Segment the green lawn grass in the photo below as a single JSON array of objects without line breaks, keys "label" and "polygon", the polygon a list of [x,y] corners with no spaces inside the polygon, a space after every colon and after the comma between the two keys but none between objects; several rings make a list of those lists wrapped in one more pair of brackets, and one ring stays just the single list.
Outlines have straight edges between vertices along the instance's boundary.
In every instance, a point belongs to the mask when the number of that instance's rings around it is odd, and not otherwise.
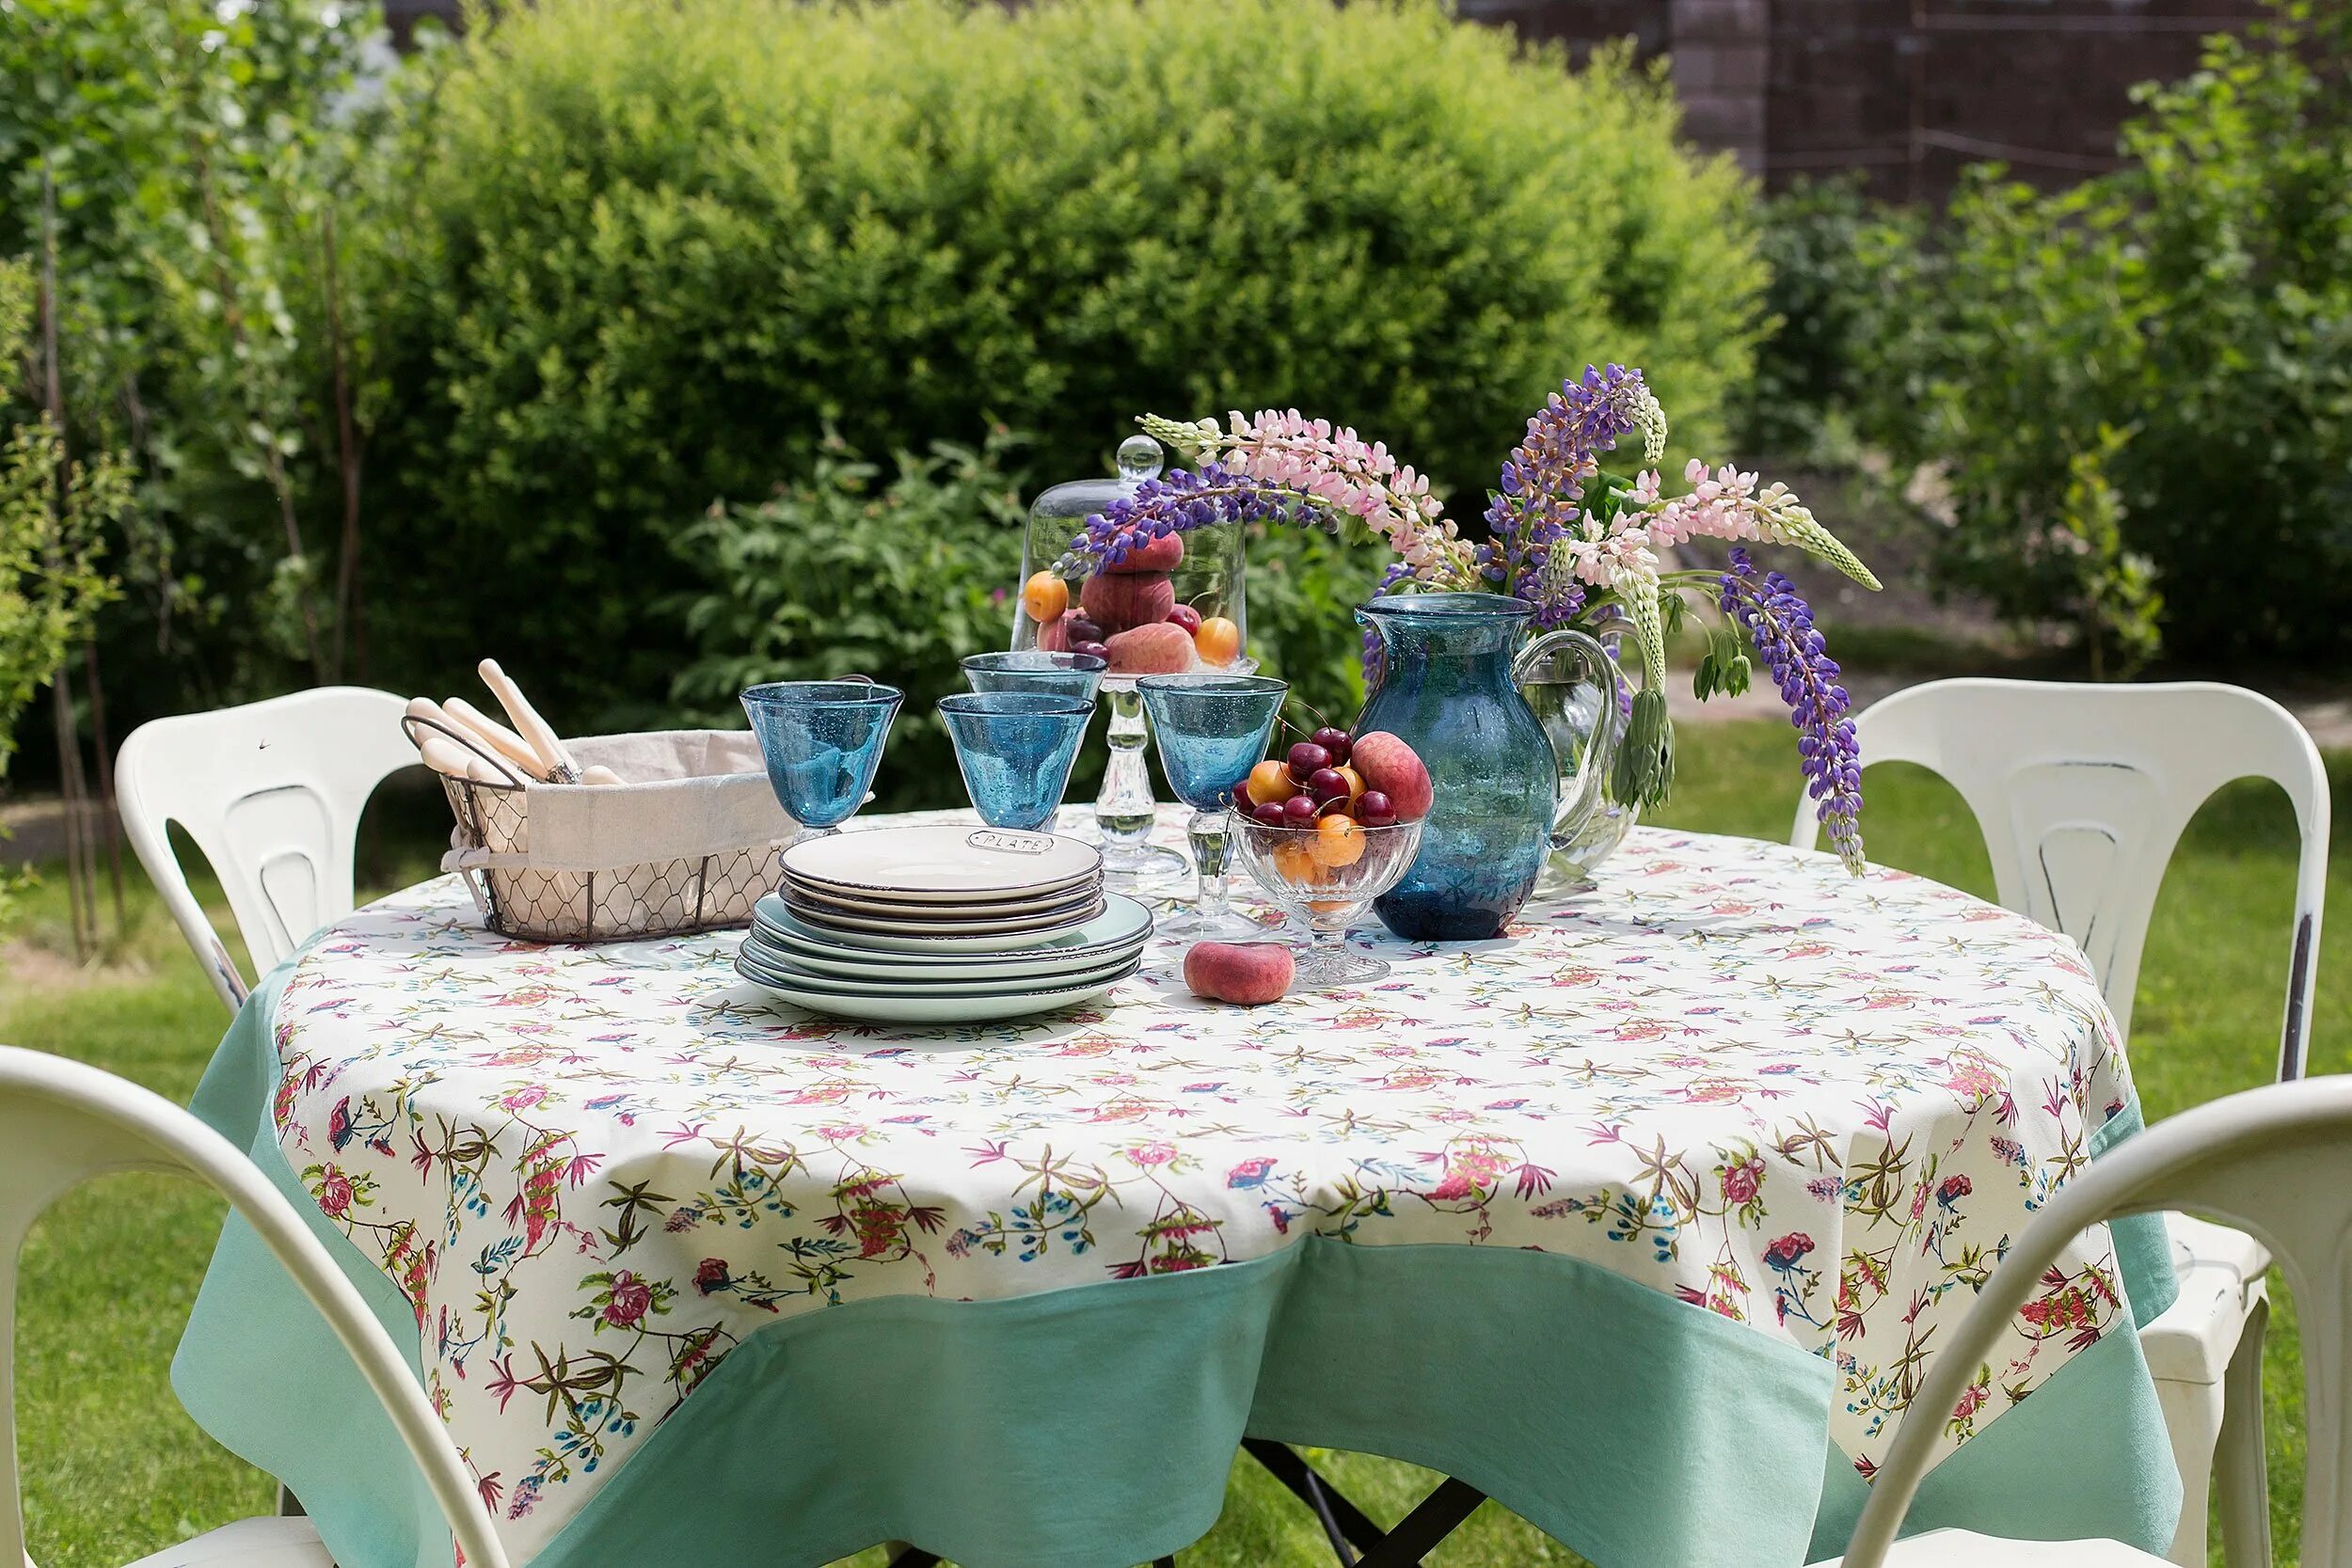
[{"label": "green lawn grass", "polygon": [[[193,1531],[270,1507],[270,1481],[211,1444],[181,1413],[168,1393],[166,1364],[217,1229],[218,1205],[188,1185],[153,1178],[117,1178],[66,1200],[39,1228],[25,1257],[18,1356],[19,1408],[32,1555],[48,1568],[108,1568]],[[2130,1053],[2151,1119],[2269,1077],[2276,1046],[2293,876],[2292,815],[2274,788],[2239,784],[2206,806],[2183,845],[2164,885],[2140,983]],[[30,895],[17,943],[0,962],[0,1040],[87,1059],[184,1101],[227,1020],[151,892],[135,884],[130,930],[107,967],[83,974],[56,957],[63,924],[62,890],[52,885]],[[1747,722],[1684,727],[1679,791],[1666,822],[1783,839],[1792,812],[1794,747],[1786,726]],[[1990,895],[1990,870],[1972,820],[1949,789],[1913,768],[1873,769],[1866,822],[1872,858]],[[1239,1462],[1218,1528],[1180,1559],[1186,1568],[1320,1568],[1331,1559],[1306,1513],[1250,1463]],[[2270,1334],[2269,1426],[2280,1562],[2296,1561],[2300,1489],[2300,1374],[2291,1303],[2281,1302]],[[2339,925],[2323,952],[2311,1069],[2345,1071],[2352,1047],[2352,853],[2337,850],[2329,869]],[[1491,1503],[1430,1560],[1449,1568],[1513,1568],[1580,1560]],[[1437,1478],[1366,1455],[1329,1455],[1327,1468],[1378,1519],[1398,1517]],[[2352,752],[2329,758],[2337,793],[2352,796]]]}]

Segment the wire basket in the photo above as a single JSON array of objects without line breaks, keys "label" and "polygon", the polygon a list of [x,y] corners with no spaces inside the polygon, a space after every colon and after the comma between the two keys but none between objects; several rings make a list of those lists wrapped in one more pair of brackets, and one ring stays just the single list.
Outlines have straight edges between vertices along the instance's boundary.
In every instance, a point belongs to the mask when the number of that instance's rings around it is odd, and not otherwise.
[{"label": "wire basket", "polygon": [[490,930],[512,938],[547,942],[590,942],[661,937],[747,925],[757,899],[776,885],[775,857],[795,828],[770,788],[754,737],[739,731],[677,731],[585,738],[567,744],[583,768],[602,763],[636,782],[605,785],[548,784],[526,778],[505,758],[447,726],[412,716],[403,721],[413,741],[422,727],[463,746],[501,776],[495,782],[438,775],[456,824],[441,869],[463,875]]}]

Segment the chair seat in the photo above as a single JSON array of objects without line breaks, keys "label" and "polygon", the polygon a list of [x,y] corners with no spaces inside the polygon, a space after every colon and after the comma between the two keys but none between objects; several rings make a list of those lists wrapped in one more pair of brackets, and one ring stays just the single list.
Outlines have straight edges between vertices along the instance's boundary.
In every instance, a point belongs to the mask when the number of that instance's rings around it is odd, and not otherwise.
[{"label": "chair seat", "polygon": [[125,1568],[336,1568],[310,1518],[296,1516],[243,1519],[138,1560]]},{"label": "chair seat", "polygon": [[[2170,1568],[2165,1560],[2108,1539],[2053,1542],[2010,1540],[1947,1528],[1897,1542],[1884,1560],[1887,1568]],[[1813,1568],[1840,1568],[1843,1558],[1818,1564]]]},{"label": "chair seat", "polygon": [[2271,1260],[2262,1243],[2243,1232],[2178,1212],[2163,1215],[2170,1240],[2178,1289],[2177,1301],[2139,1333],[2142,1350],[2152,1376],[2160,1381],[2197,1384],[2220,1383],[2239,1341],[2246,1316]]}]

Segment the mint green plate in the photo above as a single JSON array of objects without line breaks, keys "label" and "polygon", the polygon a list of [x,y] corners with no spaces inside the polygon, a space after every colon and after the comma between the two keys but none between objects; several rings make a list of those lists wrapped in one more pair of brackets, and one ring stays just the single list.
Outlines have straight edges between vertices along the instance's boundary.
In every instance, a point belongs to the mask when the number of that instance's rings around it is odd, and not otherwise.
[{"label": "mint green plate", "polygon": [[1058,990],[1013,992],[923,994],[838,994],[784,983],[748,971],[739,956],[738,970],[748,982],[809,1012],[853,1021],[927,1024],[968,1024],[1024,1017],[1097,999],[1141,966],[1133,961],[1105,978]]}]

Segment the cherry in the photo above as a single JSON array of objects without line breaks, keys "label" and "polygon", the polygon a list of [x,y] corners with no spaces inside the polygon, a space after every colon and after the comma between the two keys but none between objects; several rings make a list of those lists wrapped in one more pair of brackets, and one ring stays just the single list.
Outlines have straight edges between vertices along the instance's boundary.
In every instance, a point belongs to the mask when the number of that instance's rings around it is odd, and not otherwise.
[{"label": "cherry", "polygon": [[1326,748],[1312,742],[1301,742],[1292,746],[1287,754],[1287,766],[1293,780],[1303,785],[1318,771],[1331,766],[1332,760]]},{"label": "cherry", "polygon": [[1327,767],[1313,772],[1305,783],[1304,788],[1319,804],[1335,797],[1349,798],[1352,793],[1346,778],[1334,768]]},{"label": "cherry", "polygon": [[1105,632],[1098,623],[1088,617],[1082,615],[1070,622],[1068,628],[1071,642],[1074,645],[1082,643],[1100,643],[1107,641]]},{"label": "cherry", "polygon": [[1352,743],[1346,732],[1336,727],[1327,726],[1316,730],[1311,737],[1311,742],[1324,748],[1327,754],[1329,765],[1335,767],[1346,764],[1351,754]]},{"label": "cherry", "polygon": [[1070,651],[1076,654],[1092,656],[1098,657],[1107,657],[1107,648],[1104,642],[1097,641],[1076,641],[1072,643]]},{"label": "cherry", "polygon": [[1255,806],[1250,811],[1251,819],[1262,825],[1272,827],[1281,827],[1287,824],[1286,803],[1268,801]]},{"label": "cherry", "polygon": [[1282,803],[1284,824],[1288,826],[1304,826],[1312,822],[1317,813],[1316,802],[1309,796],[1302,794],[1294,796]]},{"label": "cherry", "polygon": [[1166,618],[1168,622],[1181,627],[1188,634],[1198,633],[1203,619],[1197,610],[1188,605],[1179,604],[1172,607]]},{"label": "cherry", "polygon": [[1317,817],[1322,818],[1348,815],[1352,801],[1343,787],[1340,794],[1322,800],[1316,811]]},{"label": "cherry", "polygon": [[1396,821],[1395,810],[1390,797],[1381,791],[1367,790],[1355,800],[1355,816],[1367,827],[1385,827]]}]

